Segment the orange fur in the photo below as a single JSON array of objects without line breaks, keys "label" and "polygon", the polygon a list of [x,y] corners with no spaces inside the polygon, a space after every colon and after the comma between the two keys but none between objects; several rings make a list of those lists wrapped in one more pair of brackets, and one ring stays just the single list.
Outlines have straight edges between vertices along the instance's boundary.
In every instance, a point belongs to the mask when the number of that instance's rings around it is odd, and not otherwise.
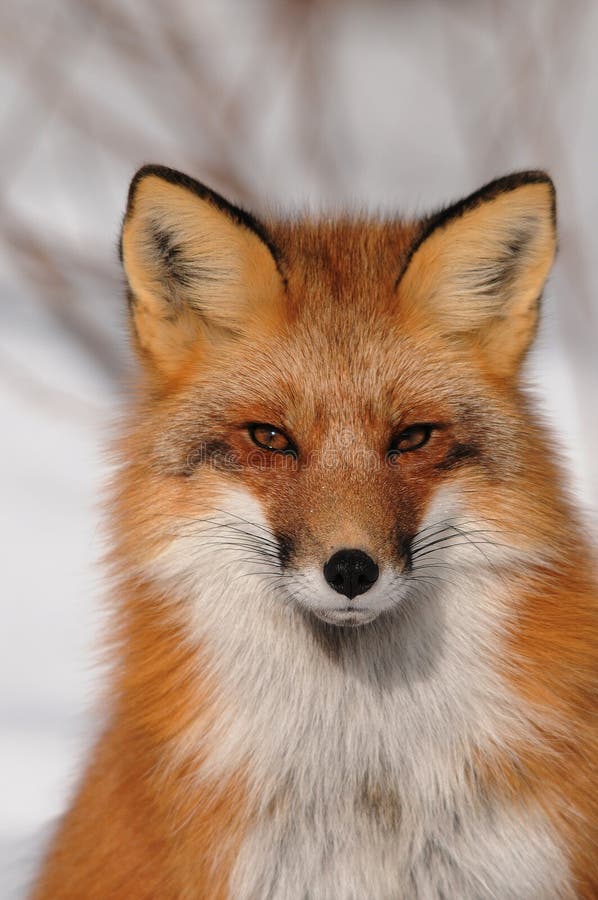
[{"label": "orange fur", "polygon": [[[132,313],[145,374],[118,452],[121,461],[112,508],[116,586],[115,664],[110,689],[109,723],[75,801],[56,838],[35,891],[34,900],[54,898],[225,898],[236,854],[254,814],[246,795],[244,770],[222,785],[200,779],[201,759],[185,751],[188,734],[202,732],[215,714],[208,650],[192,643],[177,606],[141,571],[168,542],[172,522],[199,518],[215,506],[223,475],[211,470],[198,474],[191,464],[200,420],[211,415],[225,419],[222,434],[242,463],[241,484],[259,501],[274,531],[296,534],[298,559],[310,561],[324,548],[355,543],[375,547],[380,560],[393,560],[393,529],[401,507],[400,529],[410,534],[438,485],[459,481],[477,511],[497,522],[522,549],[539,542],[550,550],[548,561],[514,577],[512,589],[520,600],[501,668],[521,697],[546,716],[541,743],[519,747],[517,757],[480,758],[475,778],[480,788],[522,804],[530,797],[542,804],[568,848],[579,898],[598,897],[596,670],[598,655],[596,584],[579,525],[560,487],[560,475],[544,431],[530,412],[515,371],[535,329],[535,299],[553,258],[549,227],[543,225],[519,291],[512,294],[517,326],[511,329],[484,306],[492,326],[460,323],[447,338],[464,286],[451,279],[456,256],[468,267],[504,232],[504,194],[477,219],[475,202],[462,213],[463,232],[447,235],[442,224],[425,240],[426,223],[360,221],[268,223],[267,232],[281,256],[275,263],[261,239],[217,211],[210,197],[192,198],[179,184],[172,193],[154,172],[143,183],[144,223],[153,209],[149,182],[157,181],[161,220],[176,221],[179,202],[187,218],[181,244],[167,251],[182,266],[207,254],[235,252],[241,262],[226,283],[209,282],[208,306],[229,295],[237,300],[218,321],[207,322],[190,309],[168,314],[170,290],[143,262],[148,237],[129,208],[123,248],[135,301]],[[365,480],[337,469],[316,468],[298,478],[290,465],[264,472],[249,463],[251,448],[241,423],[274,421],[307,447],[318,447],[325,424],[344,428],[347,405],[366,424],[369,452],[383,459],[390,421],[398,408],[408,421],[449,422],[424,454],[405,457],[399,489],[392,469],[380,467]],[[454,416],[460,399],[473,385],[493,429],[493,441],[481,448],[487,468],[441,468],[450,449],[488,426],[471,411],[459,422]],[[521,200],[529,220],[553,201],[545,179],[525,186]],[[209,206],[210,248],[195,244],[191,218],[196,202]],[[376,807],[394,809],[397,803],[376,793]],[[443,307],[441,328],[430,307],[430,298]],[[305,520],[311,524],[308,535],[298,535]],[[401,263],[408,268],[397,286]],[[317,505],[323,493],[330,503]]]}]

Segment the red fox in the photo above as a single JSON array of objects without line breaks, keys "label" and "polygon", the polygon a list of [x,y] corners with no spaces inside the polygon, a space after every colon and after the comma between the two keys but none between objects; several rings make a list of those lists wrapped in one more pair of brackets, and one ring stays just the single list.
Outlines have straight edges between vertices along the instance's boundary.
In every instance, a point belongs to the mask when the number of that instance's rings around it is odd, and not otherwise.
[{"label": "red fox", "polygon": [[340,218],[260,221],[186,175],[153,164],[138,171],[131,185],[120,245],[140,374],[118,450],[120,465],[112,493],[114,644],[107,723],[71,808],[60,826],[32,895],[35,900],[296,900],[544,900],[598,897],[597,584],[584,530],[564,491],[557,455],[524,390],[521,366],[536,330],[540,297],[555,254],[555,192],[549,176],[537,170],[500,178],[455,205],[417,221]]}]

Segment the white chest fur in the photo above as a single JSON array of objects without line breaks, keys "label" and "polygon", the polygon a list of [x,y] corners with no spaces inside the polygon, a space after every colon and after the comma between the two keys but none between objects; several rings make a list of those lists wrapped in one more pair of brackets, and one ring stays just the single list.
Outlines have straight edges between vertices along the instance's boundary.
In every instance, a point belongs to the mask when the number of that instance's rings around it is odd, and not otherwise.
[{"label": "white chest fur", "polygon": [[483,899],[520,900],[562,897],[567,867],[539,810],[501,807],[475,789],[471,755],[474,747],[488,747],[501,741],[499,686],[484,672],[461,672],[445,657],[451,651],[432,642],[416,666],[403,641],[397,641],[395,667],[389,661],[391,639],[369,632],[369,637],[357,632],[346,635],[347,646],[327,645],[321,634],[307,654],[303,647],[293,660],[278,654],[271,645],[252,686],[246,681],[243,706],[221,733],[217,759],[240,759],[250,748],[252,792],[261,812],[240,853],[232,883],[232,896],[241,900],[264,898],[312,898],[316,900],[399,900]]},{"label": "white chest fur", "polygon": [[[232,896],[237,899],[394,900],[474,900],[545,900],[565,896],[567,866],[549,827],[538,809],[502,807],[476,790],[472,756],[475,750],[492,751],[527,726],[515,703],[488,664],[489,636],[468,653],[457,640],[456,621],[470,604],[470,597],[419,598],[418,610],[404,611],[400,622],[384,621],[341,635],[331,628],[312,628],[293,611],[264,608],[257,593],[243,595],[243,606],[230,619],[221,604],[217,629],[202,632],[212,642],[217,680],[222,690],[219,721],[210,735],[189,736],[209,750],[204,772],[219,778],[246,766],[258,817],[241,850],[232,879]],[[471,617],[469,632],[482,624]],[[264,614],[256,627],[255,613]]]}]

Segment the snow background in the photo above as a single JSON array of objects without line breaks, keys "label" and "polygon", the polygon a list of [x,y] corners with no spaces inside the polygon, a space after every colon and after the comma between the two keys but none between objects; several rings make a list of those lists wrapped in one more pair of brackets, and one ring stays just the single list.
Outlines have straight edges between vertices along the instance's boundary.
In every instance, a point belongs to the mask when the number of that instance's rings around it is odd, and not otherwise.
[{"label": "snow background", "polygon": [[598,5],[588,0],[529,0],[525,3],[478,0],[347,0],[182,0],[144,4],[138,0],[5,0],[0,13],[0,409],[2,427],[0,485],[3,588],[0,670],[0,898],[19,897],[52,820],[63,810],[95,727],[91,708],[100,672],[94,662],[101,619],[103,541],[99,499],[109,466],[105,450],[120,405],[128,364],[124,309],[115,246],[130,176],[143,161],[161,162],[187,171],[240,203],[296,209],[364,208],[423,211],[472,191],[487,180],[515,169],[545,167],[553,174],[559,191],[560,255],[546,293],[542,331],[529,371],[568,460],[572,486],[588,511],[588,527],[593,528],[598,500],[597,249]]}]

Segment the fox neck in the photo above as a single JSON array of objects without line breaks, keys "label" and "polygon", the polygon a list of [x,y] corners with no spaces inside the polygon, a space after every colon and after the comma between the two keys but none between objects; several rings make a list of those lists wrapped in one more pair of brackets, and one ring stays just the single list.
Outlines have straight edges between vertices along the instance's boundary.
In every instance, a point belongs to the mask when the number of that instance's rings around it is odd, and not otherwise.
[{"label": "fox neck", "polygon": [[[479,760],[484,757],[489,768],[516,740],[533,738],[533,727],[498,671],[503,622],[496,621],[504,585],[487,573],[418,598],[417,606],[360,629],[342,631],[316,623],[291,605],[279,605],[267,585],[255,582],[252,588],[217,571],[202,580],[201,597],[188,595],[174,606],[170,627],[180,657],[175,666],[177,681],[147,692],[161,699],[157,721],[166,723],[158,743],[169,750],[159,766],[178,780],[187,804],[193,782],[201,798],[206,787],[242,782],[246,838],[232,850],[234,897],[264,896],[274,883],[293,884],[292,866],[306,854],[315,834],[328,845],[340,888],[330,885],[330,897],[338,889],[349,892],[362,876],[379,891],[390,893],[397,866],[416,880],[424,896],[429,872],[469,897],[444,857],[430,868],[428,848],[462,843],[467,854],[473,833],[484,843],[484,824],[492,820],[492,834],[503,829],[511,847],[526,841],[529,870],[508,873],[509,881],[524,893],[527,887],[516,879],[543,877],[557,858],[555,879],[563,877],[568,868],[539,810],[516,826],[499,800],[489,800],[478,778]],[[372,842],[394,862],[374,874]],[[194,605],[201,610],[192,623],[180,624]],[[344,859],[350,845],[355,859]],[[280,858],[287,860],[280,875]]]}]

